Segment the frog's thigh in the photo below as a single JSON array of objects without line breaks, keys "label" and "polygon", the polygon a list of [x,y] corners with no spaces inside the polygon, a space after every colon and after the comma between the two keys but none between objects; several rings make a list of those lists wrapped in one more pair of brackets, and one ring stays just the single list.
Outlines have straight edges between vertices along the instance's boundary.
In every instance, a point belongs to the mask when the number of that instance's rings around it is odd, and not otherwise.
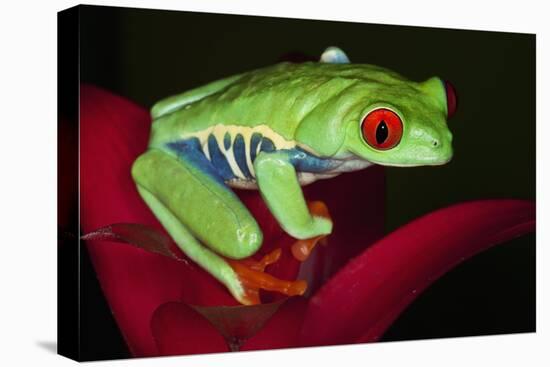
[{"label": "frog's thigh", "polygon": [[144,200],[151,209],[167,231],[174,240],[182,249],[188,257],[207,271],[226,286],[235,298],[242,302],[245,292],[241,282],[238,276],[228,262],[213,251],[202,245],[197,240],[170,210],[151,193],[147,190],[138,184],[137,189]]},{"label": "frog's thigh", "polygon": [[234,193],[211,170],[202,168],[195,161],[184,156],[180,158],[175,158],[159,150],[149,150],[135,161],[132,173],[138,185],[153,195],[198,239],[216,252],[227,257],[237,259],[247,257],[255,253],[262,243],[262,233],[256,221]]}]

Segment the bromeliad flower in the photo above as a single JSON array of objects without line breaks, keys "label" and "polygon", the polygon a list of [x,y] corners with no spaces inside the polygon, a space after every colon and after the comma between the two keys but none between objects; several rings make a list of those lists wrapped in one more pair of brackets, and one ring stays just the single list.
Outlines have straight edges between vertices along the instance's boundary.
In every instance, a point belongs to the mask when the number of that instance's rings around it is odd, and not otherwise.
[{"label": "bromeliad flower", "polygon": [[[426,215],[382,238],[384,210],[384,180],[382,167],[377,167],[315,183],[304,188],[304,194],[309,201],[323,200],[330,209],[335,225],[333,233],[322,246],[317,246],[306,261],[297,260],[292,251],[295,240],[284,233],[270,213],[257,192],[240,190],[237,194],[258,222],[264,234],[264,243],[253,259],[257,262],[265,259],[266,273],[277,279],[307,281],[308,289],[304,296],[288,298],[272,292],[260,291],[261,305],[241,307],[220,283],[186,258],[173,243],[139,196],[130,176],[131,163],[146,149],[151,121],[147,111],[122,98],[92,86],[82,86],[80,95],[81,179],[81,221],[89,252],[102,288],[116,320],[133,356],[150,356],[277,348],[376,341],[401,312],[430,284],[461,261],[488,247],[534,230],[535,208],[533,203],[514,200],[486,200],[458,204]],[[113,245],[113,241],[130,243],[135,246]],[[272,259],[264,257],[270,255],[279,258],[268,266]]]}]

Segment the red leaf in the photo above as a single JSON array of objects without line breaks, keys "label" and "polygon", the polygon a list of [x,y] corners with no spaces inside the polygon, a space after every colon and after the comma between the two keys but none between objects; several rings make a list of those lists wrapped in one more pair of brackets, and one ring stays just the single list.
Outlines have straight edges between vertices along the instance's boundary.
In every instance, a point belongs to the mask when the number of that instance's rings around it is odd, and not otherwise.
[{"label": "red leaf", "polygon": [[228,344],[242,345],[241,350],[254,350],[293,347],[297,347],[299,332],[306,307],[306,300],[302,297],[293,297],[278,302],[251,306],[213,307],[199,307],[177,302],[173,302],[162,305],[155,312],[151,321],[151,329],[158,346],[159,354],[164,355],[178,355],[229,351]]},{"label": "red leaf", "polygon": [[171,302],[162,305],[156,310],[151,319],[151,331],[158,347],[158,355],[180,355],[204,353],[227,352],[228,348],[224,339],[214,326],[196,311],[186,304],[178,302]]},{"label": "red leaf", "polygon": [[241,346],[246,340],[255,335],[278,310],[285,300],[280,301],[247,306],[243,305],[237,306],[216,306],[212,307],[192,306],[191,307],[209,321],[220,333],[231,347],[232,350],[239,350]]},{"label": "red leaf", "polygon": [[258,333],[245,342],[240,350],[258,350],[299,347],[299,335],[304,318],[307,305],[307,300],[302,297],[290,297],[280,308]]},{"label": "red leaf", "polygon": [[465,259],[493,245],[535,230],[535,203],[516,200],[487,200],[459,204],[430,213],[400,228],[370,247],[350,262],[311,299],[302,330],[302,344],[307,345],[324,345],[376,341],[404,308],[428,286],[443,274]]},{"label": "red leaf", "polygon": [[[80,140],[81,224],[84,233],[115,223],[136,223],[148,226],[165,233],[161,226],[139,196],[130,175],[131,163],[146,149],[151,119],[146,110],[122,98],[93,86],[83,85],[80,94]],[[117,322],[134,356],[158,356],[157,347],[151,334],[149,323],[154,311],[161,305],[173,301],[206,306],[237,304],[223,285],[197,266],[192,266],[130,246],[115,246],[105,241],[88,240],[87,247],[101,286]],[[310,280],[310,289],[315,290],[350,258],[360,252],[363,247],[381,236],[383,228],[384,198],[384,184],[383,167],[374,167],[367,170],[317,182],[304,188],[304,194],[308,200],[322,200],[326,202],[335,221],[334,233],[330,236],[326,247],[319,246],[314,252],[311,260],[303,264],[296,261],[288,251],[284,251],[279,261],[267,268],[267,272],[282,279],[295,279],[299,271]],[[264,244],[255,257],[261,256],[278,247],[287,248],[295,241],[283,232],[270,213],[257,191],[237,191],[238,195],[257,220],[264,233]],[[278,336],[280,325],[286,324],[277,314],[287,309],[285,305],[274,317],[279,323],[265,329],[274,331],[274,345],[289,345],[295,341],[285,341]],[[267,347],[270,338],[262,328],[258,335],[263,335],[263,342],[254,344],[254,337],[243,348]],[[264,303],[281,298],[273,294],[263,296]],[[286,317],[294,320],[295,314],[285,313]]]},{"label": "red leaf", "polygon": [[[92,86],[82,86],[80,96],[80,182],[81,224],[84,233],[115,223],[123,222],[145,224],[165,233],[161,226],[139,196],[130,175],[130,167],[136,157],[146,149],[150,124],[148,111],[124,99]],[[103,241],[87,241],[88,250],[102,288],[116,320],[133,354],[137,356],[154,356],[158,354],[150,329],[150,318],[159,305],[171,301],[184,301],[188,303],[208,305],[237,304],[220,283],[198,267],[190,267],[184,263],[128,246],[113,245]]]},{"label": "red leaf", "polygon": [[88,241],[89,240],[108,241],[119,242],[133,245],[144,250],[162,255],[170,258],[188,263],[182,256],[171,239],[166,235],[152,228],[143,225],[130,223],[118,223],[97,229],[82,236],[81,239]]}]

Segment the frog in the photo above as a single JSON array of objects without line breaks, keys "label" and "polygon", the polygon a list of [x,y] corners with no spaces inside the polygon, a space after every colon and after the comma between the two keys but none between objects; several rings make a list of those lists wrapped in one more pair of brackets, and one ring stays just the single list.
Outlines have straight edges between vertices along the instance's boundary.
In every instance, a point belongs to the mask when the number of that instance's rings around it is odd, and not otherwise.
[{"label": "frog", "polygon": [[436,76],[420,82],[412,81],[389,69],[369,64],[351,63],[344,51],[334,46],[326,49],[317,62],[292,63],[284,62],[230,76],[161,100],[151,108],[152,125],[147,150],[133,162],[131,173],[139,195],[185,255],[225,286],[229,292],[241,305],[260,304],[259,290],[277,292],[287,296],[303,295],[307,288],[307,281],[279,279],[265,272],[265,267],[277,261],[281,253],[280,248],[258,260],[252,260],[263,244],[263,234],[258,223],[238,197],[235,190],[258,190],[267,207],[284,232],[296,240],[292,250],[298,260],[304,261],[317,243],[333,233],[333,221],[324,202],[307,202],[301,188],[316,181],[378,165],[404,167],[448,164],[453,155],[452,136],[447,121],[454,113],[456,97],[453,85]]}]

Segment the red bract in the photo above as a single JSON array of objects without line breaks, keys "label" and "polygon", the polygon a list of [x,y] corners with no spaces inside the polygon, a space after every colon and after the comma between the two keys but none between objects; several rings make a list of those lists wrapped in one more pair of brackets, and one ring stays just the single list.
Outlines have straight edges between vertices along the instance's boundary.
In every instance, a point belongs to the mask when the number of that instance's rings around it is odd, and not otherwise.
[{"label": "red bract", "polygon": [[[424,216],[382,239],[384,208],[384,180],[382,167],[373,168],[315,183],[303,189],[308,200],[323,200],[330,209],[336,227],[326,246],[318,246],[307,263],[300,263],[291,256],[289,246],[295,241],[281,230],[256,191],[239,191],[238,195],[258,221],[264,233],[264,243],[256,258],[280,246],[283,251],[279,261],[268,268],[270,274],[283,279],[307,278],[309,285],[308,297],[295,297],[284,302],[257,332],[243,341],[242,350],[260,349],[375,341],[406,306],[428,285],[459,262],[491,245],[534,230],[534,204],[520,201],[482,201],[456,205]],[[80,141],[81,221],[84,234],[115,223],[123,223],[124,235],[105,238],[138,242],[139,248],[100,240],[87,241],[88,249],[102,288],[116,320],[134,357],[226,351],[228,347],[219,331],[203,317],[196,306],[237,305],[223,286],[193,263],[174,260],[185,256],[178,250],[157,250],[153,253],[150,241],[166,233],[140,198],[131,179],[130,168],[136,157],[146,149],[151,119],[147,111],[124,99],[92,86],[83,86],[80,95]],[[281,295],[262,293],[263,302],[282,300]],[[133,224],[146,225],[146,232],[131,232]],[[205,312],[226,312],[213,307]],[[251,308],[248,318],[255,318]]]},{"label": "red bract", "polygon": [[535,207],[533,203],[516,200],[487,200],[459,204],[430,213],[398,229],[373,245],[351,261],[311,299],[302,331],[302,343],[308,345],[320,345],[372,341],[376,341],[406,306],[411,302],[430,284],[461,261],[492,245],[534,230],[535,226]]}]

